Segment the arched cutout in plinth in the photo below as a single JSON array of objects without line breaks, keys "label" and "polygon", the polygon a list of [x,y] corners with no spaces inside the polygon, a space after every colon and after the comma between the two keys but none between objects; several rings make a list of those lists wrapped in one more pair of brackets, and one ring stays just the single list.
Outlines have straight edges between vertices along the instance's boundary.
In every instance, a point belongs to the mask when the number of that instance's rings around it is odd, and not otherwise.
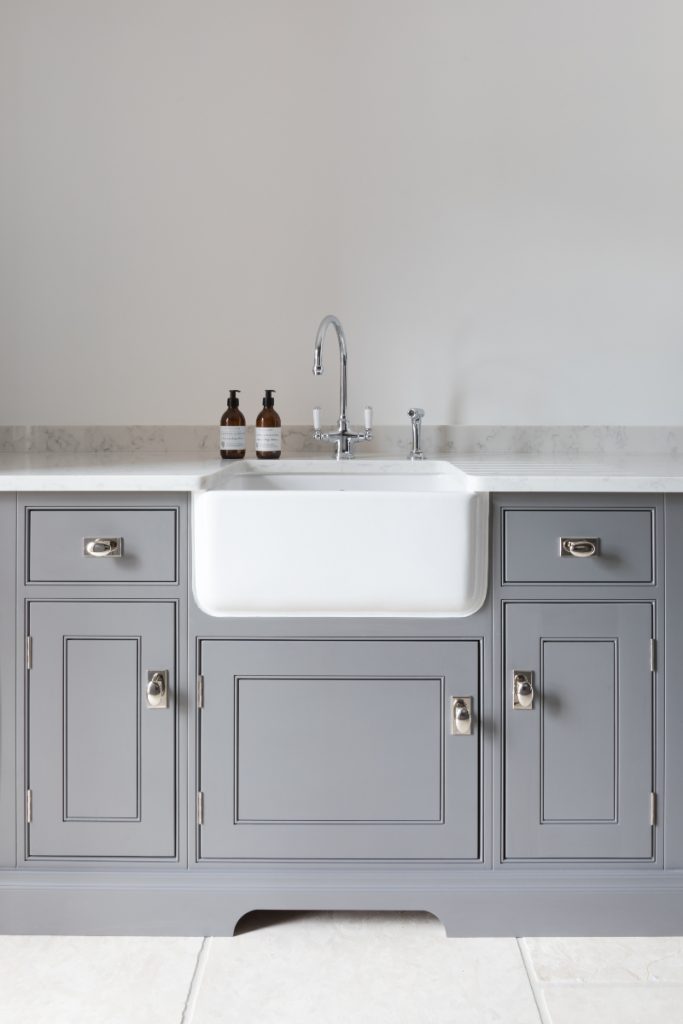
[{"label": "arched cutout in plinth", "polygon": [[400,911],[368,910],[253,910],[241,916],[235,924],[234,933],[235,937],[259,930],[292,926],[305,927],[307,921],[318,922],[322,919],[328,918],[332,927],[359,926],[366,922],[370,926],[381,927],[382,923],[393,924],[403,918],[406,924],[419,924],[424,921],[425,926],[436,921],[445,929],[443,923],[437,915],[427,911],[404,910]]}]

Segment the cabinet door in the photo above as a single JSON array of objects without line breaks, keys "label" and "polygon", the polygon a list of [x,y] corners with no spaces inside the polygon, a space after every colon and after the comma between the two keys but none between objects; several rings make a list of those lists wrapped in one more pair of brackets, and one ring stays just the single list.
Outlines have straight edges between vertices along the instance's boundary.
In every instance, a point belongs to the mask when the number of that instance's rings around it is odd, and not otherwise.
[{"label": "cabinet door", "polygon": [[[28,677],[27,782],[32,794],[32,820],[28,828],[28,857],[173,857],[175,853],[175,607],[172,603],[116,602],[31,602],[29,617],[32,640],[32,666]],[[168,670],[168,708],[148,708],[146,690],[149,670]]]},{"label": "cabinet door", "polygon": [[[203,824],[200,830],[200,859],[243,857],[280,858],[474,858],[478,857],[479,703],[479,642],[325,641],[241,641],[207,640],[201,643],[201,669],[204,679],[204,697],[198,730],[200,785],[203,796]],[[474,721],[471,735],[451,735],[450,708],[454,695],[473,699]]]},{"label": "cabinet door", "polygon": [[[638,603],[508,604],[505,617],[505,852],[506,858],[651,858],[653,853],[650,802],[653,779],[653,680],[650,663],[650,639],[652,635],[652,606]],[[533,707],[513,709],[513,673],[532,673]]]}]

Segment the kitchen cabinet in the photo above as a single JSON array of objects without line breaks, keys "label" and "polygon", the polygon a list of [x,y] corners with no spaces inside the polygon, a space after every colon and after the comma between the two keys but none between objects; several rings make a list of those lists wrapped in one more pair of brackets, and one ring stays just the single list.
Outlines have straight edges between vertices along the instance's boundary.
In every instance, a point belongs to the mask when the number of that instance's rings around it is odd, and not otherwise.
[{"label": "kitchen cabinet", "polygon": [[31,601],[28,610],[31,649],[26,691],[27,857],[89,858],[174,857],[176,852],[175,709],[175,609],[172,603],[89,601]]},{"label": "kitchen cabinet", "polygon": [[[683,909],[680,845],[683,823],[677,731],[682,689],[677,682],[683,567],[678,539],[683,528],[683,498],[648,495],[517,494],[492,497],[489,593],[477,614],[457,619],[323,618],[232,619],[205,615],[192,600],[186,496],[141,493],[7,496],[0,503],[0,554],[9,568],[0,589],[0,814],[0,928],[21,933],[231,934],[239,917],[255,908],[429,910],[443,919],[449,934],[601,934],[606,919],[613,934],[680,934]],[[147,687],[157,672],[167,685],[168,707],[148,706]]]},{"label": "kitchen cabinet", "polygon": [[[504,785],[505,819],[504,849],[506,858],[600,859],[651,858],[653,853],[652,795],[654,791],[654,688],[651,655],[653,612],[651,604],[606,602],[546,603],[507,603],[504,614],[504,716],[505,728]],[[520,698],[514,691],[525,684],[532,689]]]},{"label": "kitchen cabinet", "polygon": [[142,495],[36,495],[21,501],[17,507],[18,622],[25,648],[18,677],[20,735],[23,745],[17,756],[18,860],[30,869],[50,861],[73,862],[177,860],[179,853],[179,669],[181,596],[181,563],[178,529],[180,510],[177,502],[164,504]]},{"label": "kitchen cabinet", "polygon": [[[199,648],[203,695],[198,727],[198,758],[202,824],[199,830],[200,860],[232,858],[415,858],[476,859],[479,854],[479,781],[480,645],[477,641],[327,640],[203,640]],[[454,727],[453,708],[456,699],[464,698],[468,716],[463,734]]]}]

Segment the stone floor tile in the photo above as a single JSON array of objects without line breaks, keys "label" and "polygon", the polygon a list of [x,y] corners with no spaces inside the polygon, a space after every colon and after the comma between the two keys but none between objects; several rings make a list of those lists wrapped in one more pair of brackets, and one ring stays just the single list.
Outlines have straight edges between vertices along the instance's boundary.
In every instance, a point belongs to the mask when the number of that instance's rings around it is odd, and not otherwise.
[{"label": "stone floor tile", "polygon": [[652,982],[683,983],[683,937],[653,937],[587,938],[531,938],[522,940],[529,961],[539,982],[594,982],[607,983]]},{"label": "stone floor tile", "polygon": [[235,939],[211,939],[188,1016],[193,1024],[373,1024],[539,1024],[539,1014],[515,939],[447,939],[441,923],[426,914],[360,914],[326,913],[251,917]]},{"label": "stone floor tile", "polygon": [[202,940],[193,938],[81,937],[33,936],[0,936],[0,1023],[5,1024],[180,1024]]},{"label": "stone floor tile", "polygon": [[680,987],[664,985],[621,986],[603,985],[570,986],[566,985],[551,985],[543,988],[542,994],[547,1010],[547,1018],[550,1024],[683,1024],[683,993]]}]

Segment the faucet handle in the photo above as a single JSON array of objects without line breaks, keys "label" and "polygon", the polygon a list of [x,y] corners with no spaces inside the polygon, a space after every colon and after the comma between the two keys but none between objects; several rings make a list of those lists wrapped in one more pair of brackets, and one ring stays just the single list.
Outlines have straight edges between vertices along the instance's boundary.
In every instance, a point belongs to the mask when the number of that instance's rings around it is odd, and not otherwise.
[{"label": "faucet handle", "polygon": [[408,415],[415,420],[421,420],[425,414],[425,410],[416,406],[408,410]]},{"label": "faucet handle", "polygon": [[366,406],[364,409],[364,424],[366,430],[371,430],[373,423],[373,408],[370,406]]},{"label": "faucet handle", "polygon": [[321,427],[321,407],[314,407],[313,412],[313,422],[314,430],[319,431]]}]

